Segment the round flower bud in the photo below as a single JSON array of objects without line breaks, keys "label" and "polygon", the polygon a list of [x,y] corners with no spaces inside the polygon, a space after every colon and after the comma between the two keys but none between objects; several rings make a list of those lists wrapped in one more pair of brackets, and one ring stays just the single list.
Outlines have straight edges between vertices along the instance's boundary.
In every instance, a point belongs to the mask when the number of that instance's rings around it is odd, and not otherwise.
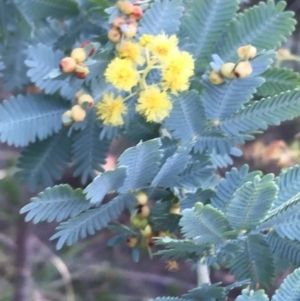
[{"label": "round flower bud", "polygon": [[78,103],[81,107],[83,104],[87,104],[89,108],[93,107],[94,105],[94,100],[92,96],[88,94],[82,94],[78,99]]},{"label": "round flower bud", "polygon": [[133,4],[129,1],[118,1],[117,3],[117,7],[119,8],[121,12],[128,15],[132,13],[133,11]]},{"label": "round flower bud", "polygon": [[152,229],[150,225],[147,225],[145,228],[140,230],[141,233],[143,237],[150,237],[152,234]]},{"label": "round flower bud", "polygon": [[170,210],[170,213],[174,214],[181,215],[180,208],[176,206],[172,206]]},{"label": "round flower bud", "polygon": [[145,206],[147,205],[143,206],[139,206],[137,213],[137,216],[141,219],[147,218],[150,214],[150,210],[149,206]]},{"label": "round flower bud", "polygon": [[250,45],[246,45],[246,46],[239,47],[237,51],[237,54],[241,60],[247,60],[252,59],[256,56],[257,52],[257,51],[256,47]]},{"label": "round flower bud", "polygon": [[220,74],[214,70],[212,70],[209,76],[209,79],[212,84],[217,85],[224,83],[224,79],[221,74]]},{"label": "round flower bud", "polygon": [[73,49],[71,53],[71,57],[77,62],[75,63],[81,63],[85,61],[87,57],[85,50],[82,48],[76,48],[74,49]]},{"label": "round flower bud", "polygon": [[125,23],[127,21],[123,18],[125,17],[116,17],[118,18],[114,19],[112,23],[111,23],[113,27],[119,28],[120,26],[121,25]]},{"label": "round flower bud", "polygon": [[136,35],[138,30],[137,25],[135,22],[133,23],[131,23],[127,25],[127,30],[128,31],[124,32],[124,36],[127,38],[132,38]]},{"label": "round flower bud", "polygon": [[160,237],[169,237],[170,235],[170,233],[165,231],[159,231],[157,236]]},{"label": "round flower bud", "polygon": [[148,201],[148,196],[143,192],[141,191],[135,194],[135,195],[137,199],[137,202],[136,206],[142,206],[146,205]]},{"label": "round flower bud", "polygon": [[[85,41],[81,44],[81,48],[84,48],[92,42],[88,41]],[[94,54],[96,49],[95,48],[94,46],[90,51],[88,55],[89,56],[95,55]]]},{"label": "round flower bud", "polygon": [[83,91],[81,88],[75,95],[74,97],[77,102],[79,98],[82,94],[83,96]]},{"label": "round flower bud", "polygon": [[76,66],[76,62],[73,58],[69,57],[64,57],[60,62],[60,70],[65,73],[71,73],[75,71]]},{"label": "round flower bud", "polygon": [[76,105],[72,107],[71,111],[73,120],[76,122],[80,122],[84,120],[86,116],[86,112],[80,105]]},{"label": "round flower bud", "polygon": [[135,21],[141,19],[143,15],[143,11],[141,7],[136,5],[134,5],[133,10],[134,11],[130,14],[129,18],[130,16],[130,19],[135,20]]},{"label": "round flower bud", "polygon": [[131,236],[127,238],[126,241],[126,245],[130,248],[135,248],[138,244],[138,238],[135,236]]},{"label": "round flower bud", "polygon": [[249,61],[246,61],[238,63],[234,71],[236,77],[241,78],[245,78],[249,76],[252,72],[253,70],[251,65]]},{"label": "round flower bud", "polygon": [[89,69],[88,67],[81,64],[77,64],[76,67],[75,72],[75,76],[76,74],[77,78],[81,79],[85,79],[89,73]]},{"label": "round flower bud", "polygon": [[140,219],[138,216],[134,215],[135,216],[131,216],[130,221],[133,227],[134,226],[136,228],[140,229],[144,229],[148,224],[148,223],[147,219]]},{"label": "round flower bud", "polygon": [[64,112],[62,116],[62,122],[64,126],[68,126],[72,124],[73,123],[73,119],[71,110],[67,110],[69,111]]},{"label": "round flower bud", "polygon": [[288,49],[282,48],[280,48],[277,50],[277,54],[280,56],[282,56],[286,57],[291,55],[291,53]]},{"label": "round flower bud", "polygon": [[226,63],[222,65],[221,70],[220,70],[222,75],[227,78],[230,79],[234,79],[235,77],[234,71],[235,65],[235,64],[231,62],[227,63]]},{"label": "round flower bud", "polygon": [[113,28],[108,31],[108,38],[111,42],[116,43],[118,43],[121,39],[121,34],[120,30],[116,29],[117,28]]}]

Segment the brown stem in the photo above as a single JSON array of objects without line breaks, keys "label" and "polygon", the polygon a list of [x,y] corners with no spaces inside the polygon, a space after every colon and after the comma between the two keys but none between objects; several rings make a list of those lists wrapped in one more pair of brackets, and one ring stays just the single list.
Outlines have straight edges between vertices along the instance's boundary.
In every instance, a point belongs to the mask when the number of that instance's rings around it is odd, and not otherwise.
[{"label": "brown stem", "polygon": [[15,292],[13,301],[27,301],[31,300],[31,288],[32,290],[31,281],[31,264],[30,259],[31,249],[28,237],[29,238],[31,230],[31,223],[26,223],[24,220],[24,216],[20,215],[17,230],[16,244],[15,255]]}]

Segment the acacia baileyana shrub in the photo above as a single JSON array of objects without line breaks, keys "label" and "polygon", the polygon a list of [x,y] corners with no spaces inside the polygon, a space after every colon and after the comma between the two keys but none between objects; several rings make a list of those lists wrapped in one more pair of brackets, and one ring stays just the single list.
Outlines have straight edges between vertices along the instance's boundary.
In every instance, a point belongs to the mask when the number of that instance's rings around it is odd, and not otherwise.
[{"label": "acacia baileyana shrub", "polygon": [[[10,16],[5,27],[1,27],[1,70],[5,89],[20,93],[3,102],[0,108],[0,141],[18,147],[25,147],[19,159],[17,176],[33,191],[45,189],[21,210],[28,222],[55,221],[60,223],[51,239],[57,239],[57,248],[71,244],[106,227],[110,228],[116,235],[107,243],[113,247],[124,243],[131,249],[133,260],[138,261],[141,249],[153,250],[167,262],[170,269],[177,269],[177,260],[189,260],[196,265],[228,267],[238,282],[228,287],[217,284],[204,283],[179,298],[169,297],[157,298],[156,301],[191,300],[226,300],[228,291],[236,287],[245,287],[237,301],[255,300],[260,301],[270,300],[264,291],[273,283],[274,276],[282,269],[291,266],[297,268],[285,280],[272,298],[273,301],[300,301],[300,231],[300,166],[294,166],[276,177],[272,174],[263,175],[260,171],[250,172],[246,164],[239,169],[233,168],[221,179],[215,170],[233,164],[232,158],[243,154],[237,146],[254,139],[257,132],[300,115],[299,75],[290,70],[272,66],[287,53],[275,51],[293,31],[295,24],[292,13],[285,11],[285,2],[268,0],[240,13],[238,0],[190,0],[118,1],[110,7],[99,7],[102,1],[42,0],[3,1],[7,13],[0,17]],[[103,170],[112,140],[125,136],[135,144],[119,157],[115,170]],[[74,189],[64,184],[53,186],[62,176],[66,169],[71,170],[85,188]],[[131,214],[126,224],[114,223],[125,209]],[[102,203],[108,194],[110,201]]]}]

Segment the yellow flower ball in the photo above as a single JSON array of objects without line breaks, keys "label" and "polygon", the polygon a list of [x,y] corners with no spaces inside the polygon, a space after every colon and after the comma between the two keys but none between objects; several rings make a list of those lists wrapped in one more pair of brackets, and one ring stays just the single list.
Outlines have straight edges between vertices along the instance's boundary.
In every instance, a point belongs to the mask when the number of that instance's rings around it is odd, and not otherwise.
[{"label": "yellow flower ball", "polygon": [[114,98],[114,93],[109,93],[111,94],[104,94],[102,100],[96,106],[96,110],[98,118],[102,120],[104,125],[119,126],[120,126],[124,124],[124,122],[123,115],[127,113],[127,108],[122,97],[120,96]]},{"label": "yellow flower ball", "polygon": [[141,36],[139,40],[140,47],[141,46],[147,48],[151,45],[153,40],[153,36],[145,34]]},{"label": "yellow flower ball", "polygon": [[188,73],[186,74],[181,74],[175,73],[171,70],[166,70],[168,71],[163,72],[162,76],[163,82],[163,87],[168,90],[175,94],[185,91],[189,89],[189,79],[190,77]]},{"label": "yellow flower ball", "polygon": [[179,52],[181,51],[174,51],[166,61],[165,67],[170,71],[174,73],[180,74],[184,73],[187,75],[192,76],[194,73],[194,61],[193,57],[187,52],[185,51]]},{"label": "yellow flower ball", "polygon": [[139,76],[138,72],[134,67],[133,63],[130,60],[126,59],[115,58],[108,66],[104,74],[107,82],[111,83],[113,85],[118,89],[121,90],[129,91],[137,84],[139,80]]},{"label": "yellow flower ball", "polygon": [[172,109],[172,104],[168,95],[166,92],[162,91],[157,86],[153,85],[152,86],[148,86],[145,90],[141,92],[138,99],[138,103],[136,107],[136,111],[146,118],[147,121],[152,122],[160,122],[164,119],[169,116],[170,112]]},{"label": "yellow flower ball", "polygon": [[141,47],[139,44],[127,41],[122,41],[118,48],[117,49],[118,53],[121,58],[125,58],[130,60],[131,62],[136,63],[139,65],[143,65],[145,62],[145,60],[143,56],[142,57]]},{"label": "yellow flower ball", "polygon": [[172,52],[178,50],[177,46],[178,42],[177,36],[173,35],[169,37],[165,34],[164,33],[154,37],[152,43],[152,48],[151,48],[153,55],[154,55],[163,60],[163,59],[167,59]]}]

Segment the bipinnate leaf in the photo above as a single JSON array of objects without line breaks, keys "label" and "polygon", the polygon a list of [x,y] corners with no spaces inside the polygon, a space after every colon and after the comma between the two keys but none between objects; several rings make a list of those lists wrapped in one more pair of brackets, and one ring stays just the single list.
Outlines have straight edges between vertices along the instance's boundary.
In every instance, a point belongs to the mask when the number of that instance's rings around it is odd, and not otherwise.
[{"label": "bipinnate leaf", "polygon": [[265,294],[264,290],[259,290],[255,291],[251,290],[250,291],[247,289],[245,289],[241,292],[243,293],[234,300],[239,301],[269,301],[269,299],[267,295]]},{"label": "bipinnate leaf", "polygon": [[225,173],[225,177],[221,179],[221,180],[217,187],[215,195],[212,197],[211,202],[213,206],[227,213],[227,208],[229,204],[229,201],[236,190],[245,183],[254,179],[256,175],[261,175],[262,173],[258,171],[249,173],[249,166],[245,163],[238,171],[236,168],[232,168],[231,171]]},{"label": "bipinnate leaf", "polygon": [[286,4],[284,1],[279,1],[276,5],[273,0],[267,0],[267,2],[259,2],[259,4],[239,14],[236,19],[233,19],[229,25],[224,31],[217,44],[216,51],[225,62],[236,61],[238,57],[236,52],[239,47],[250,44],[258,48],[258,50],[270,50],[279,46],[292,32],[295,26],[295,21],[293,17],[293,13],[289,11],[284,11]]},{"label": "bipinnate leaf", "polygon": [[59,131],[62,127],[61,116],[69,107],[66,103],[53,97],[49,97],[39,94],[33,95],[19,95],[15,97],[13,95],[9,100],[5,100],[0,106],[0,141],[18,147],[25,146],[36,141],[36,139],[42,140]]},{"label": "bipinnate leaf", "polygon": [[106,194],[109,192],[115,191],[119,189],[123,184],[126,177],[126,168],[124,167],[119,167],[115,169],[107,171],[101,174],[94,178],[93,182],[86,187],[84,191],[86,194],[86,198],[90,200],[91,204],[97,204],[101,203]]},{"label": "bipinnate leaf", "polygon": [[61,19],[69,17],[76,16],[79,12],[77,3],[73,0],[66,0],[62,1],[58,0],[28,0],[24,1],[20,0],[16,0],[16,3],[20,11],[29,18],[32,22],[40,20],[47,17],[52,17],[57,19]]},{"label": "bipinnate leaf", "polygon": [[279,125],[283,121],[292,119],[300,115],[300,108],[299,104],[300,92],[297,88],[296,90],[286,92],[254,102],[225,119],[220,122],[220,126],[224,133],[234,135],[249,131],[254,131],[260,129],[266,130],[269,125]]},{"label": "bipinnate leaf", "polygon": [[182,93],[175,97],[174,95],[173,108],[169,116],[164,122],[166,127],[172,134],[175,139],[181,139],[182,143],[186,143],[190,141],[193,137],[200,134],[204,127],[206,122],[204,112],[203,105],[200,96],[197,91],[192,90],[187,92]]},{"label": "bipinnate leaf", "polygon": [[182,0],[155,0],[146,11],[143,17],[139,23],[137,38],[138,38],[144,34],[153,35],[157,35],[163,32],[168,35],[175,34],[179,30],[180,22],[181,17],[184,9],[182,4]]},{"label": "bipinnate leaf", "polygon": [[151,186],[168,187],[175,187],[179,180],[180,180],[179,175],[186,167],[190,159],[190,156],[188,155],[188,151],[184,149],[180,150],[179,150],[174,154],[168,158],[157,174],[154,178],[151,184]]},{"label": "bipinnate leaf", "polygon": [[288,276],[287,276],[281,285],[276,291],[274,295],[271,300],[274,301],[296,301],[300,300],[300,285],[299,287],[300,279],[300,268],[299,268],[295,270]]},{"label": "bipinnate leaf", "polygon": [[42,192],[36,197],[32,198],[30,203],[23,207],[20,211],[20,214],[27,213],[25,220],[28,221],[33,220],[33,223],[37,223],[43,221],[51,222],[55,220],[55,221],[60,222],[68,217],[72,217],[76,216],[90,207],[90,203],[86,199],[82,189],[78,189],[74,190],[71,186],[63,184],[49,188]]},{"label": "bipinnate leaf", "polygon": [[96,118],[94,110],[91,110],[87,116],[85,121],[87,124],[85,128],[74,135],[73,138],[72,152],[73,156],[74,164],[73,163],[74,176],[80,176],[82,184],[86,184],[89,179],[93,179],[96,175],[96,171],[103,172],[104,170],[102,166],[106,163],[106,158],[111,142],[111,141],[106,139],[100,140],[101,129],[96,122]]},{"label": "bipinnate leaf", "polygon": [[269,69],[261,75],[265,80],[265,82],[262,86],[257,89],[257,95],[262,97],[266,97],[275,95],[286,91],[295,89],[300,86],[300,75],[292,70],[281,68],[276,68],[274,67]]},{"label": "bipinnate leaf", "polygon": [[75,217],[70,219],[67,221],[60,224],[57,228],[58,232],[49,239],[53,240],[58,238],[57,249],[61,249],[65,243],[69,246],[73,244],[79,240],[79,239],[84,238],[88,235],[92,235],[103,228],[107,226],[112,220],[117,219],[125,207],[127,202],[131,202],[132,198],[127,195],[121,195],[116,197],[108,203],[96,208],[90,209]]},{"label": "bipinnate leaf", "polygon": [[34,143],[28,145],[22,152],[17,163],[17,167],[21,169],[14,175],[21,179],[21,183],[28,184],[29,189],[31,192],[35,191],[38,187],[44,189],[49,186],[53,186],[54,181],[61,180],[64,171],[68,166],[71,161],[71,139],[67,135],[67,129],[63,129],[58,133],[42,141],[37,141]]},{"label": "bipinnate leaf", "polygon": [[264,289],[268,288],[271,284],[273,280],[275,269],[273,259],[272,252],[264,237],[261,235],[249,235],[245,240],[240,243],[244,245],[244,252],[240,252],[235,256],[234,256],[230,262],[231,269],[231,273],[235,276],[237,280],[251,279],[251,287],[256,288],[257,283]]},{"label": "bipinnate leaf", "polygon": [[127,171],[127,176],[125,180],[124,184],[119,190],[119,192],[127,192],[132,189],[136,189],[141,188],[150,184],[152,180],[159,170],[160,162],[162,155],[162,150],[160,150],[161,144],[161,139],[154,139],[144,142],[140,142],[137,146],[127,149],[120,157],[118,161],[118,167],[126,167]]},{"label": "bipinnate leaf", "polygon": [[186,0],[187,11],[182,22],[183,31],[184,37],[188,38],[189,42],[193,44],[193,54],[196,59],[196,67],[198,70],[202,70],[208,66],[210,55],[213,53],[215,45],[223,30],[235,15],[238,8],[238,1],[234,0],[214,0],[192,1]]},{"label": "bipinnate leaf", "polygon": [[276,182],[279,187],[279,191],[278,196],[275,202],[274,203],[274,208],[278,207],[291,198],[300,192],[300,165],[296,165],[286,170],[281,172],[281,174],[277,177],[276,178]]},{"label": "bipinnate leaf", "polygon": [[274,180],[274,175],[270,174],[261,178],[258,176],[254,178],[253,182],[247,182],[235,191],[228,204],[227,207],[226,215],[230,223],[233,228],[239,231],[244,230],[252,230],[264,219],[268,212],[271,208],[273,203],[277,196],[278,188]]},{"label": "bipinnate leaf", "polygon": [[194,209],[187,209],[183,211],[183,215],[180,221],[181,230],[185,238],[189,238],[200,244],[201,243],[209,243],[214,244],[221,243],[230,238],[234,238],[236,235],[223,213],[210,205],[205,205],[205,206],[201,203],[196,203]]},{"label": "bipinnate leaf", "polygon": [[266,238],[269,245],[276,258],[277,258],[282,262],[286,261],[290,263],[296,267],[299,267],[300,263],[300,242],[298,241],[292,241],[286,238],[283,238],[279,236],[276,232],[272,231],[270,231],[267,236]]}]

